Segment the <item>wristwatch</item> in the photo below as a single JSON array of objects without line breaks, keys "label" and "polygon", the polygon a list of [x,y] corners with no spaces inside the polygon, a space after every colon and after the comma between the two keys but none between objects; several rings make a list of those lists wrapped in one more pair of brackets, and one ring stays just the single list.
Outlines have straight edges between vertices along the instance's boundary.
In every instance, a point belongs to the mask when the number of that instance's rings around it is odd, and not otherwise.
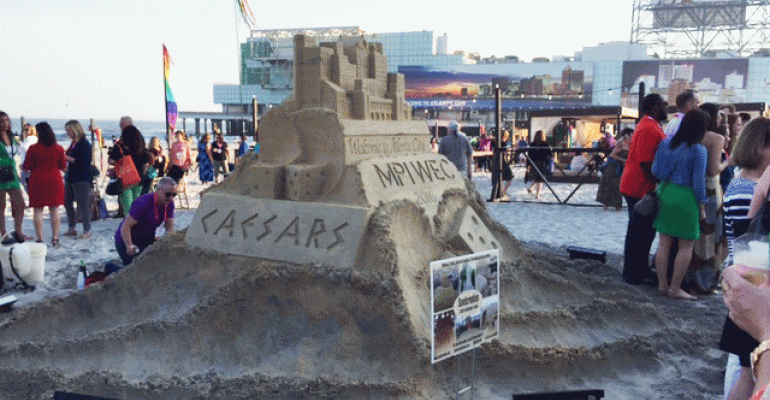
[{"label": "wristwatch", "polygon": [[751,366],[752,373],[755,379],[757,379],[757,372],[756,368],[759,359],[762,354],[770,349],[770,339],[759,344],[752,352],[750,356]]}]

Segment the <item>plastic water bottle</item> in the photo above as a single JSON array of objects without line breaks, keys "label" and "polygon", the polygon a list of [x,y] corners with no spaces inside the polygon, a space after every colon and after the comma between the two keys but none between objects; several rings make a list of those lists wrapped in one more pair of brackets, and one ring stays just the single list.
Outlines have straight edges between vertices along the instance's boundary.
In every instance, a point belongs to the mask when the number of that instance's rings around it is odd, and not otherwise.
[{"label": "plastic water bottle", "polygon": [[84,289],[87,272],[87,270],[85,266],[83,261],[81,259],[77,280],[77,289],[80,290]]}]

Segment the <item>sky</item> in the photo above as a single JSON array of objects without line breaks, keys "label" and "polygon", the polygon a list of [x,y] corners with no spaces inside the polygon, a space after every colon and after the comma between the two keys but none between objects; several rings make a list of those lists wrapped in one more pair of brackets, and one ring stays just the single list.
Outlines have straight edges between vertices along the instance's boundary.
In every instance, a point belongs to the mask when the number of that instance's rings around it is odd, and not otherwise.
[{"label": "sky", "polygon": [[[137,120],[163,121],[165,114],[162,63],[162,44],[166,44],[172,60],[170,83],[180,111],[221,111],[221,105],[213,103],[213,84],[238,84],[239,68],[239,43],[246,41],[249,31],[236,8],[237,0],[3,0],[0,9],[0,108],[12,117],[82,119],[116,119],[123,115],[130,115]],[[572,55],[584,47],[612,41],[628,41],[631,33],[632,0],[542,0],[486,1],[261,1],[249,0],[249,4],[257,21],[257,29],[357,26],[369,33],[429,30],[437,37],[447,32],[449,51],[461,50],[480,53],[481,57],[515,55],[525,62],[539,56]]]}]

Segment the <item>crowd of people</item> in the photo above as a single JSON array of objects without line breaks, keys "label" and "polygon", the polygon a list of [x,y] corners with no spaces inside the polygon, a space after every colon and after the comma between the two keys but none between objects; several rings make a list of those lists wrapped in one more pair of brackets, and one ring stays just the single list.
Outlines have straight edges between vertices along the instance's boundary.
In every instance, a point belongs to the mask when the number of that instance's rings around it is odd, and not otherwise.
[{"label": "crowd of people", "polygon": [[[750,222],[767,204],[770,182],[770,119],[762,117],[752,119],[748,114],[738,114],[733,107],[709,103],[700,104],[697,93],[688,90],[676,97],[677,111],[668,123],[668,103],[658,94],[647,95],[642,101],[641,109],[643,116],[634,129],[625,129],[612,141],[607,159],[602,165],[597,200],[605,206],[621,210],[623,198],[628,208],[628,218],[622,276],[627,283],[635,285],[647,284],[656,287],[661,295],[678,300],[697,300],[696,294],[712,293],[722,276],[724,298],[730,312],[719,347],[729,353],[725,379],[725,400],[759,399],[766,390],[770,377],[770,316],[770,287],[754,285],[744,278],[735,267],[723,268],[733,263],[733,240],[746,232]],[[463,175],[470,178],[474,169],[472,141],[461,132],[459,124],[454,121],[448,125],[448,134],[436,143],[435,151],[448,157]],[[533,182],[529,189],[538,197],[548,163],[553,157],[542,131],[537,131],[532,143],[516,144],[522,148],[530,146],[528,168],[542,172],[532,174]],[[642,199],[652,195],[658,200],[655,212],[647,213],[634,208]],[[488,152],[494,142],[485,137],[477,139],[477,150]],[[650,262],[650,250],[657,234],[659,240],[652,266]],[[476,170],[490,169],[489,160],[477,160]],[[764,229],[770,232],[770,216],[762,218],[769,225]]]},{"label": "crowd of people", "polygon": [[[92,143],[88,140],[83,126],[76,120],[67,121],[64,128],[71,141],[66,150],[58,144],[53,128],[46,122],[23,126],[20,138],[13,134],[9,115],[0,111],[0,178],[0,212],[5,213],[6,197],[10,200],[11,209],[14,225],[12,232],[6,232],[5,218],[0,218],[0,238],[10,234],[15,241],[22,242],[29,239],[22,232],[24,212],[27,207],[24,191],[28,199],[28,207],[33,209],[33,220],[36,242],[45,242],[43,226],[44,213],[47,208],[51,225],[50,245],[60,246],[60,225],[59,206],[64,206],[67,219],[67,231],[62,235],[84,239],[91,238],[91,222],[94,210],[94,199],[100,197],[99,188],[95,188],[95,178],[102,173],[94,164]],[[124,262],[129,262],[134,255],[149,245],[147,237],[149,225],[165,223],[168,231],[173,229],[174,198],[180,190],[190,208],[187,174],[197,165],[201,183],[216,182],[230,173],[232,156],[221,133],[215,128],[215,142],[209,145],[209,135],[205,133],[198,144],[198,157],[193,159],[191,145],[184,131],[176,131],[168,152],[164,150],[158,137],[153,137],[147,146],[143,135],[129,116],[123,116],[119,123],[121,134],[108,150],[109,171],[103,171],[116,183],[119,208],[117,216],[126,218],[116,233],[116,248]],[[241,136],[235,160],[250,150],[245,136]],[[104,146],[101,131],[95,127],[88,128],[96,133],[98,147]],[[80,234],[76,228],[79,222],[83,226]]]},{"label": "crowd of people", "polygon": [[[770,182],[770,119],[737,114],[733,108],[712,103],[700,104],[697,93],[688,90],[676,97],[677,112],[666,125],[668,103],[658,94],[650,94],[643,99],[641,109],[644,115],[631,136],[620,182],[620,191],[625,199],[629,215],[624,254],[623,279],[632,285],[647,284],[657,287],[660,293],[673,299],[696,300],[695,294],[712,292],[723,270],[725,300],[730,311],[719,346],[729,353],[725,379],[725,398],[731,400],[759,398],[768,381],[770,361],[759,362],[766,348],[770,348],[767,335],[770,289],[756,286],[743,279],[734,267],[723,268],[733,264],[733,241],[748,231],[750,223],[765,203]],[[635,206],[647,196],[657,196],[657,211],[648,213]],[[659,239],[653,267],[650,263],[650,249],[657,233]],[[743,297],[735,295],[737,291],[751,293]]]}]

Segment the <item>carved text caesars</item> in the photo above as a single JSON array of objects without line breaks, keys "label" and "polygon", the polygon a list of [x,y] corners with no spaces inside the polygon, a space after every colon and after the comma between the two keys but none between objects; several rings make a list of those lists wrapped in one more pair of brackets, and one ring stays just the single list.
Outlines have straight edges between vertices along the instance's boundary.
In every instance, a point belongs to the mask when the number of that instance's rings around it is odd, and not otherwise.
[{"label": "carved text caesars", "polygon": [[294,216],[293,218],[282,218],[278,221],[278,215],[267,212],[261,218],[258,212],[242,218],[237,218],[235,209],[222,211],[216,208],[201,217],[201,223],[204,234],[215,236],[220,235],[231,237],[239,236],[242,240],[251,240],[256,243],[262,242],[284,244],[290,244],[296,246],[302,245],[306,248],[310,248],[331,250],[345,242],[345,229],[349,226],[348,222],[335,223],[335,226],[327,228],[326,219],[320,218]]}]

